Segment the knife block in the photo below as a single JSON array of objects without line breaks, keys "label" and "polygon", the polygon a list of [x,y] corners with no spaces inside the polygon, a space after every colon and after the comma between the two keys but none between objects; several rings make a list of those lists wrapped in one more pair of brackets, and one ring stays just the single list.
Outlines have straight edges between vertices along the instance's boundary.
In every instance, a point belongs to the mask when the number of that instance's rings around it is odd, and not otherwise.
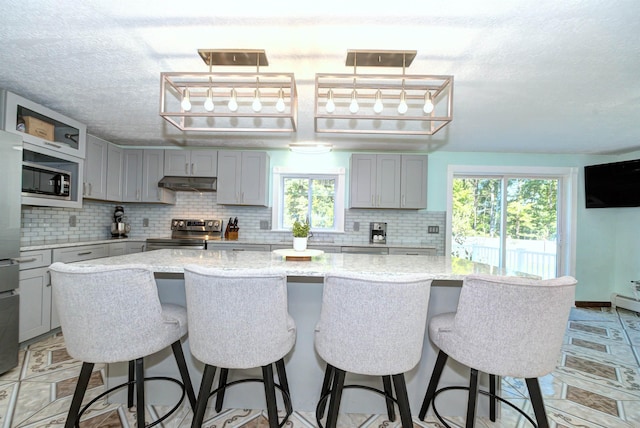
[{"label": "knife block", "polygon": [[224,237],[225,240],[238,240],[238,234],[239,228],[231,226],[232,225],[227,224],[227,226],[225,230]]}]

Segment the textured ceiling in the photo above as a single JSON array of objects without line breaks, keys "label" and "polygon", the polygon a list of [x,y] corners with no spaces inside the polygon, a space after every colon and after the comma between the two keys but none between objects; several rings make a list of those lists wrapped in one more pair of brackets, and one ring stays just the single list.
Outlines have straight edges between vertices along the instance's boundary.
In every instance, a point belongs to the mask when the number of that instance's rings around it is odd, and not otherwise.
[{"label": "textured ceiling", "polygon": [[[467,151],[554,153],[622,153],[640,149],[640,3],[636,0],[604,1],[510,0],[478,2],[474,0],[370,2],[326,0],[318,3],[257,1],[227,2],[185,0],[168,5],[156,0],[80,0],[50,1],[4,0],[0,26],[0,86],[87,124],[90,133],[118,144],[142,146],[193,146],[281,148],[292,142],[327,141],[344,150]],[[313,127],[314,73],[351,73],[343,64],[348,49],[418,50],[409,74],[454,74],[454,121],[435,136],[406,137],[315,134]],[[175,71],[208,71],[196,51],[202,48],[265,49],[270,65],[262,71],[295,73],[299,95],[298,133],[287,134],[235,134],[180,132],[159,117],[160,72]]]}]

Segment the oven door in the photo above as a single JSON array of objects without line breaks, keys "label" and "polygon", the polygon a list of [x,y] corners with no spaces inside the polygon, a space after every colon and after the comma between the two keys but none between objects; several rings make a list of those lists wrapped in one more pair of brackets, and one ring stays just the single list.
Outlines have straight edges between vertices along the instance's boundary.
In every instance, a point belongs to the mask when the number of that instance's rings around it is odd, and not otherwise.
[{"label": "oven door", "polygon": [[160,249],[197,249],[204,250],[206,242],[204,239],[147,239],[146,242],[145,251],[150,251]]}]

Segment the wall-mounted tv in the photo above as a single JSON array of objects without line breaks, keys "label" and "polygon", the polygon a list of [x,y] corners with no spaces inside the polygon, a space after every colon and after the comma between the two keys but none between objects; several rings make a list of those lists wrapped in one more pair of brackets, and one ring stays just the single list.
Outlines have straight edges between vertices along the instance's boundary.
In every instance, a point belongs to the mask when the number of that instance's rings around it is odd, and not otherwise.
[{"label": "wall-mounted tv", "polygon": [[584,167],[585,177],[585,190],[586,208],[632,207],[636,207],[640,206],[640,159],[627,161],[594,165],[589,165]]}]

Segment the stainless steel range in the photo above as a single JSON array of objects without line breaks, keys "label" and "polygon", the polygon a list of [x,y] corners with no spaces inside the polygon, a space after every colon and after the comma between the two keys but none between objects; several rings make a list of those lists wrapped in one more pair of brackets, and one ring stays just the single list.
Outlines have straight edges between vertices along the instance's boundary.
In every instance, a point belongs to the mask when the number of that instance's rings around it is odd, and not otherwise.
[{"label": "stainless steel range", "polygon": [[206,244],[207,240],[218,240],[222,239],[223,225],[223,221],[218,219],[209,220],[199,219],[172,219],[171,224],[172,233],[170,238],[150,238],[146,240],[146,251],[161,249],[206,249]]}]

